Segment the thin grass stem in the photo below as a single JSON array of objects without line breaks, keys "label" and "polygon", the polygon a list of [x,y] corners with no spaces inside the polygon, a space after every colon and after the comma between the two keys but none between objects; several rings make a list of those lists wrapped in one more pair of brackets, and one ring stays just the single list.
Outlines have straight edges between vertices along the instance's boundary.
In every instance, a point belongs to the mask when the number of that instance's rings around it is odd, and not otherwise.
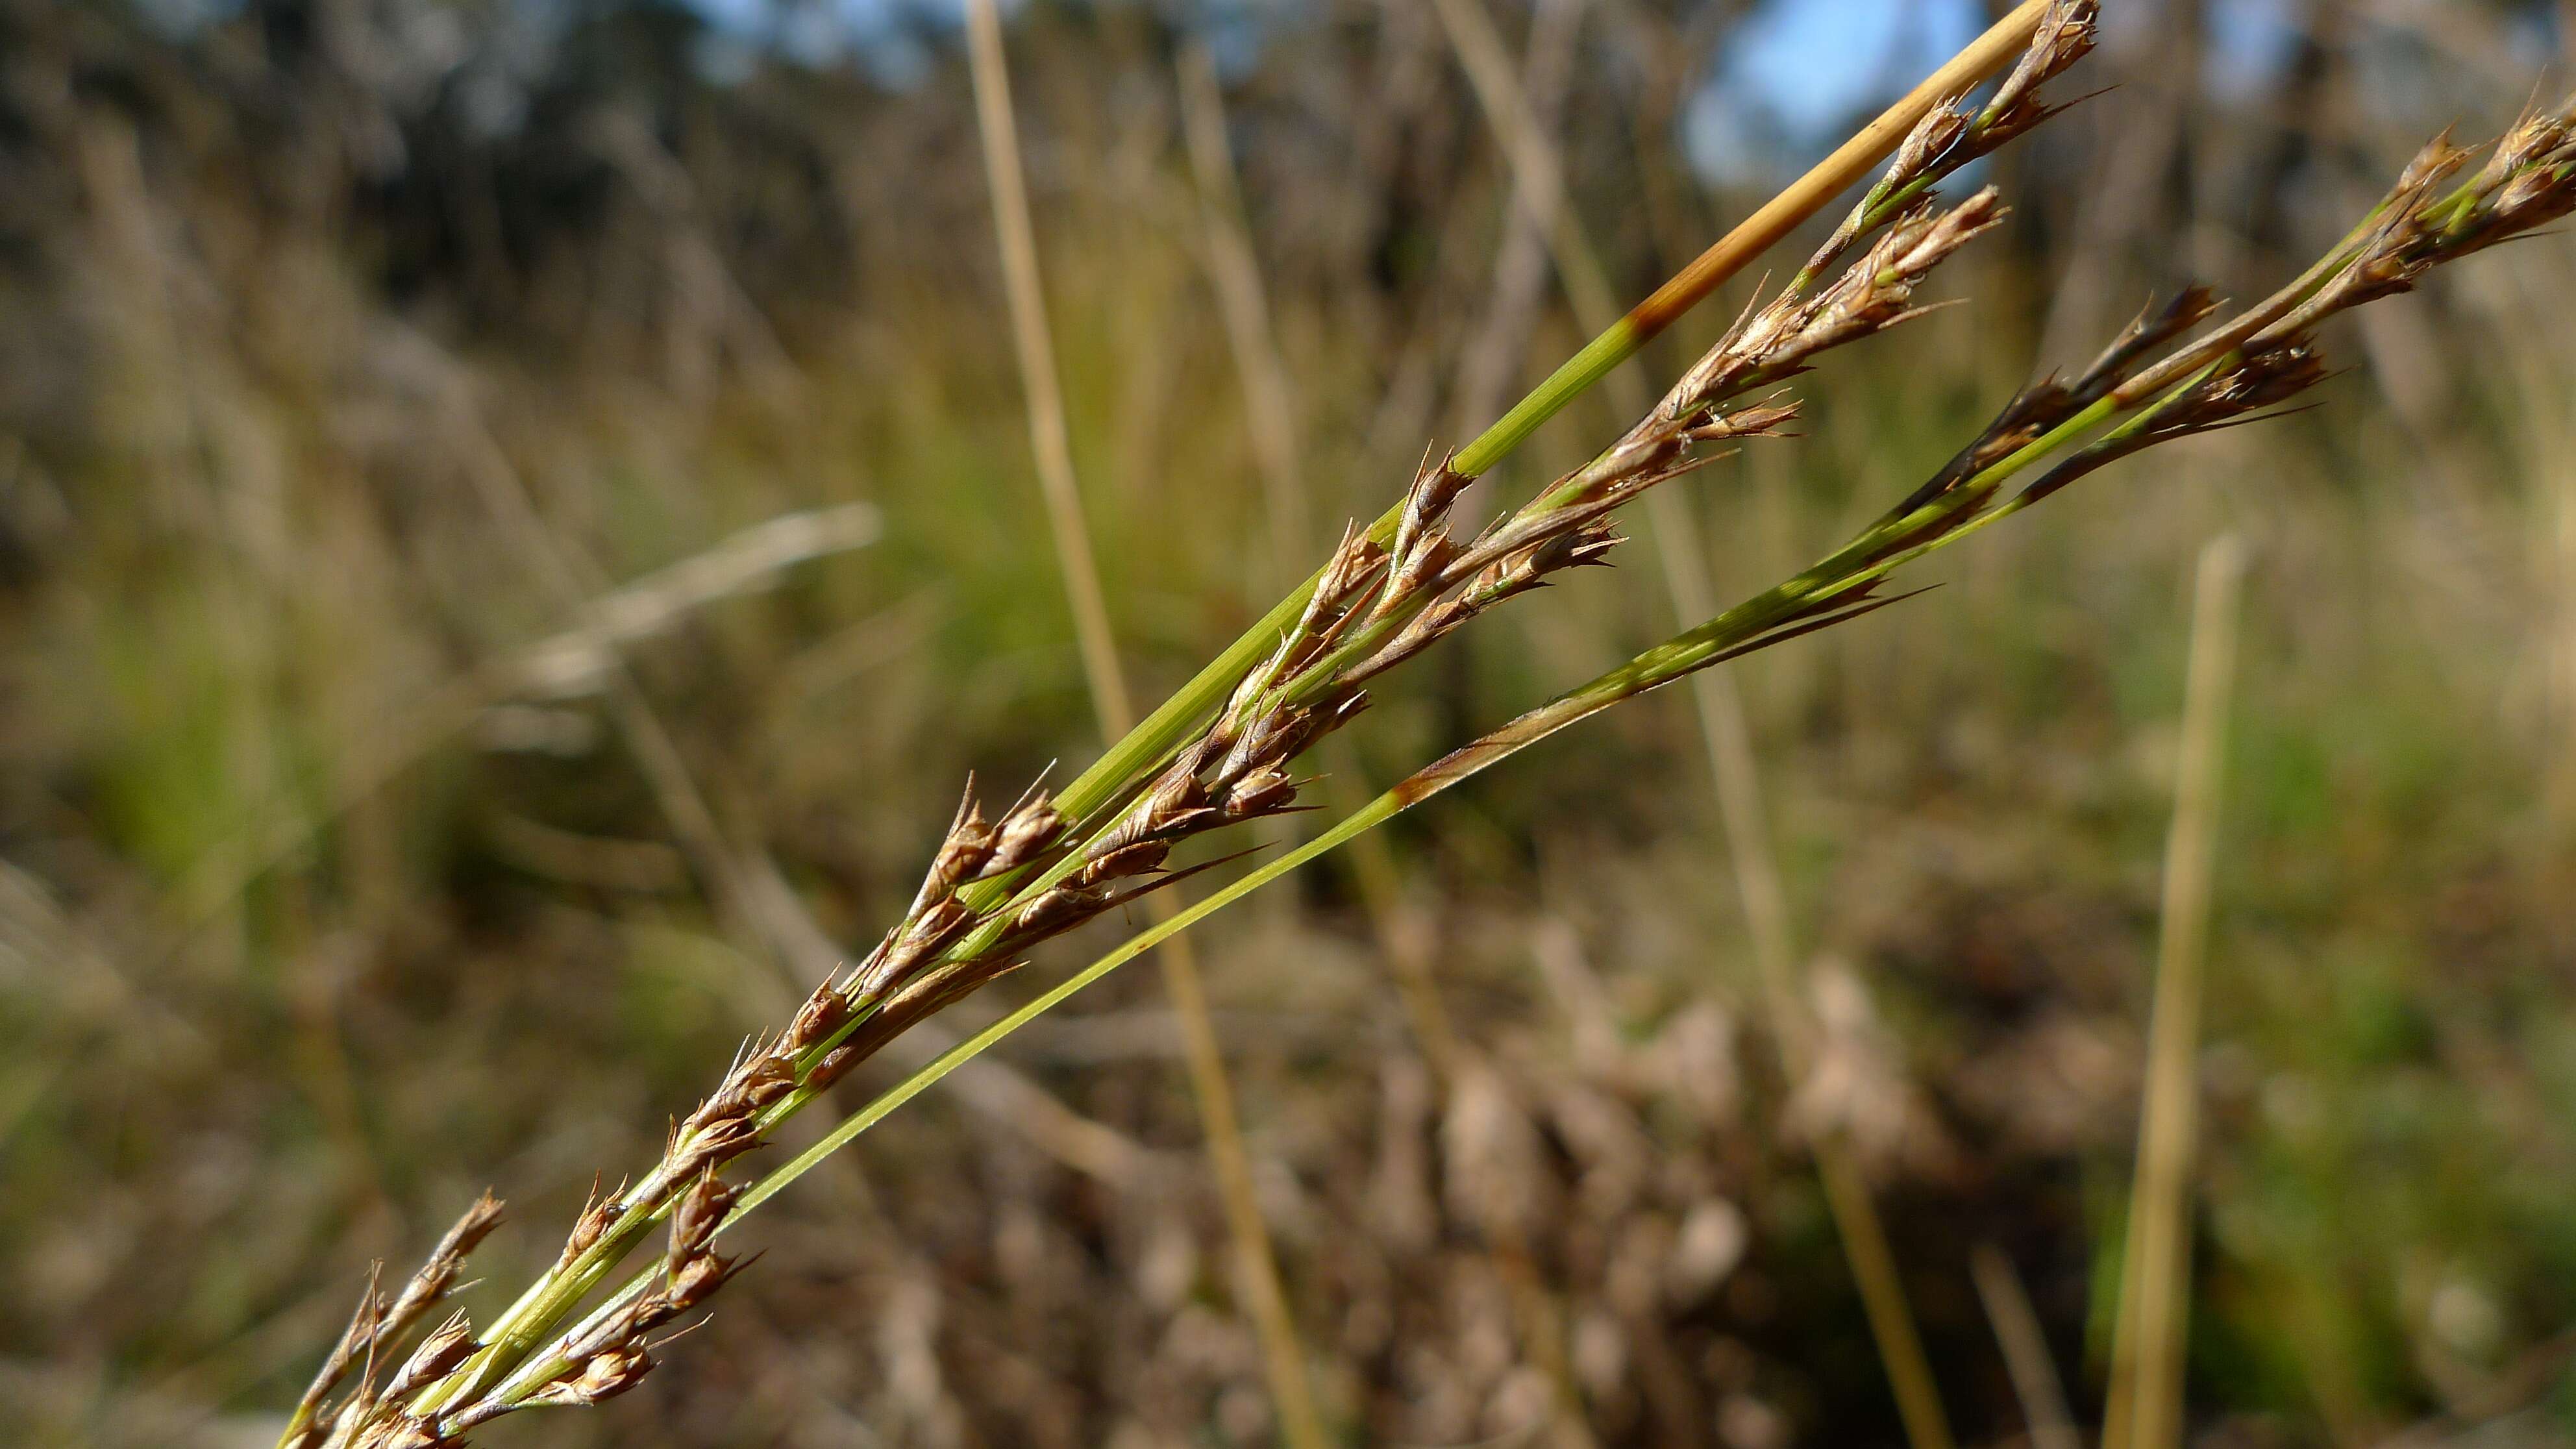
[{"label": "thin grass stem", "polygon": [[1971,1275],[1994,1331],[2025,1420],[2025,1426],[2032,1449],[2083,1449],[2037,1313],[2011,1259],[1992,1242],[1981,1242],[1970,1252]]},{"label": "thin grass stem", "polygon": [[2171,1449],[2181,1441],[2183,1356],[2188,1332],[2191,1177],[2196,1135],[2198,1042],[2225,731],[2235,666],[2239,593],[2246,553],[2240,538],[2227,533],[2202,549],[2195,575],[2193,620],[2174,811],[2167,842],[2159,946],[2137,1164],[2130,1201],[2103,1439],[2104,1449]]},{"label": "thin grass stem", "polygon": [[[1097,564],[1084,523],[1051,338],[1048,333],[1034,232],[1026,196],[999,16],[994,0],[968,0],[969,56],[1018,357],[1027,396],[1031,436],[1084,661],[1088,686],[1105,740],[1115,741],[1134,725],[1134,709],[1118,661]],[[1262,1343],[1265,1374],[1284,1440],[1293,1449],[1323,1449],[1327,1441],[1307,1372],[1305,1352],[1282,1286],[1275,1253],[1260,1207],[1236,1106],[1194,951],[1188,942],[1174,941],[1159,957],[1167,995],[1175,1008],[1194,1100],[1226,1219],[1242,1298]],[[1152,896],[1149,909],[1166,918],[1177,904],[1173,892]],[[1289,506],[1274,488],[1274,510]]]}]

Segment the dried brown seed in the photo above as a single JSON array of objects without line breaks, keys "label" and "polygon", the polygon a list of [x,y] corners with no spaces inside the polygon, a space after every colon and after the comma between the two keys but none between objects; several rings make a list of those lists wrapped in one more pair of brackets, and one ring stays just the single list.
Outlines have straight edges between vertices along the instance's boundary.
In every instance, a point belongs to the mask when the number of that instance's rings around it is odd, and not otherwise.
[{"label": "dried brown seed", "polygon": [[826,981],[800,1006],[781,1040],[782,1051],[801,1052],[827,1039],[847,1021],[851,1011],[848,1000],[832,981]]},{"label": "dried brown seed", "polygon": [[1473,479],[1453,469],[1454,455],[1444,455],[1435,465],[1426,457],[1408,490],[1390,554],[1398,561],[1398,573],[1426,536],[1444,520],[1458,495]]},{"label": "dried brown seed", "polygon": [[2061,107],[2046,107],[2037,103],[2037,90],[2090,53],[2098,39],[2099,0],[2059,0],[2035,31],[2023,56],[1980,113],[1977,128],[1977,154],[1989,152],[2046,120]]},{"label": "dried brown seed", "polygon": [[673,1208],[670,1221],[670,1239],[667,1257],[675,1271],[679,1264],[704,1252],[732,1204],[734,1192],[723,1182],[709,1172],[702,1175]]},{"label": "dried brown seed", "polygon": [[909,922],[903,937],[903,945],[935,949],[948,943],[971,926],[977,918],[976,913],[956,900],[947,898]]},{"label": "dried brown seed", "polygon": [[398,1398],[408,1395],[413,1389],[445,1375],[469,1358],[478,1346],[471,1324],[465,1314],[460,1311],[426,1336],[399,1369],[387,1389],[387,1397]]},{"label": "dried brown seed", "polygon": [[654,1360],[639,1346],[593,1354],[581,1364],[578,1375],[557,1381],[529,1396],[529,1403],[571,1406],[593,1405],[631,1389],[654,1365]]},{"label": "dried brown seed", "polygon": [[352,1441],[353,1449],[436,1449],[452,1441],[445,1440],[425,1421],[406,1414],[397,1414],[371,1424]]},{"label": "dried brown seed", "polygon": [[1088,886],[1144,874],[1158,868],[1168,856],[1171,848],[1168,842],[1160,839],[1146,839],[1103,853],[1095,854],[1075,876],[1080,884]]},{"label": "dried brown seed", "polygon": [[668,1298],[674,1315],[699,1305],[738,1272],[744,1261],[707,1252],[691,1258],[668,1274]]},{"label": "dried brown seed", "polygon": [[979,879],[1008,873],[1032,860],[1056,840],[1066,824],[1042,791],[1035,791],[1002,819],[997,829],[994,849],[983,864]]},{"label": "dried brown seed", "polygon": [[797,1080],[792,1062],[771,1050],[756,1048],[684,1122],[685,1129],[702,1130],[724,1121],[746,1118],[762,1110],[794,1090]]},{"label": "dried brown seed", "polygon": [[966,794],[907,914],[918,914],[984,869],[995,851],[999,833],[985,822],[974,798],[971,776]]},{"label": "dried brown seed", "polygon": [[1029,903],[1013,920],[1014,931],[1028,936],[1052,934],[1094,914],[1105,904],[1105,893],[1092,887],[1069,883],[1056,885]]},{"label": "dried brown seed", "polygon": [[1386,552],[1368,538],[1356,522],[1347,523],[1345,534],[1321,575],[1313,597],[1325,609],[1339,608],[1348,602],[1348,596],[1365,582],[1385,562]]},{"label": "dried brown seed", "polygon": [[722,1164],[761,1145],[762,1133],[755,1123],[745,1117],[729,1117],[705,1125],[689,1135],[667,1159],[662,1170],[674,1178],[688,1178]]},{"label": "dried brown seed", "polygon": [[1267,766],[1253,771],[1234,783],[1226,797],[1224,809],[1230,820],[1242,820],[1272,812],[1285,806],[1294,798],[1298,786],[1285,772],[1274,766]]},{"label": "dried brown seed", "polygon": [[558,1266],[567,1266],[599,1241],[614,1220],[617,1212],[617,1194],[601,1196],[596,1179],[584,1206],[568,1236]]}]

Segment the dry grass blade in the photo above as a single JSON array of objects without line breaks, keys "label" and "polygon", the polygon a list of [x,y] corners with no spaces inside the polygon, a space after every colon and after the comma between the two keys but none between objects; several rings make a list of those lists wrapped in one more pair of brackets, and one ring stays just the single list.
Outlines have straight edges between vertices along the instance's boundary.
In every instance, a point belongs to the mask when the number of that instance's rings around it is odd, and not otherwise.
[{"label": "dry grass blade", "polygon": [[[970,61],[1015,337],[1040,475],[1093,699],[1106,742],[1114,742],[1134,725],[1134,708],[1119,666],[1094,553],[1083,524],[1052,342],[1048,332],[998,12],[993,0],[969,0]],[[1305,1351],[1286,1299],[1199,968],[1190,943],[1175,941],[1158,958],[1181,1031],[1192,1091],[1228,1223],[1239,1290],[1262,1343],[1265,1371],[1284,1439],[1296,1449],[1322,1449],[1327,1440],[1308,1378]],[[1229,301],[1229,318],[1235,329],[1267,333],[1247,251],[1233,259],[1229,292],[1253,291]],[[1295,538],[1299,507],[1294,476],[1270,480],[1274,527],[1282,540]],[[1151,907],[1167,919],[1174,898],[1161,892]],[[1222,146],[1222,120],[1214,137],[1193,137],[1197,147]]]},{"label": "dry grass blade", "polygon": [[1215,64],[1203,45],[1194,40],[1183,45],[1176,61],[1184,134],[1202,207],[1209,265],[1231,354],[1243,384],[1253,460],[1260,473],[1280,586],[1286,585],[1309,540],[1311,508],[1296,441],[1295,403],[1287,369],[1281,356],[1258,263],[1246,226]]},{"label": "dry grass blade", "polygon": [[864,503],[778,515],[734,534],[708,550],[634,580],[592,601],[578,626],[521,649],[498,666],[505,686],[538,694],[557,695],[591,689],[611,668],[617,651],[667,630],[675,621],[710,604],[770,586],[792,565],[873,543],[883,529],[878,510]]},{"label": "dry grass blade", "polygon": [[[861,503],[779,515],[744,529],[711,548],[591,598],[577,609],[573,625],[477,668],[424,698],[409,701],[364,742],[355,762],[341,770],[321,808],[299,812],[280,805],[233,840],[191,866],[178,892],[191,919],[203,920],[333,821],[357,807],[494,704],[526,694],[554,697],[615,689],[626,648],[663,633],[696,609],[771,586],[790,566],[873,543],[883,526],[876,509]],[[480,425],[461,419],[460,436],[480,444]],[[493,451],[476,450],[487,466],[504,466]]]},{"label": "dry grass blade", "polygon": [[2023,1414],[2032,1449],[2083,1449],[2082,1438],[2075,1425],[2036,1311],[2011,1260],[2001,1249],[1990,1243],[1979,1243],[1970,1254],[1971,1274],[2000,1346]]},{"label": "dry grass blade", "polygon": [[2136,1172],[2131,1193],[2103,1441],[2106,1449],[2169,1449],[2181,1441],[2183,1354],[2188,1327],[2191,1183],[2198,1101],[2198,1042],[2219,789],[2236,648],[2237,599],[2245,566],[2245,546],[2232,534],[2206,545],[2196,571],[2192,631],[2174,813],[2165,855],[2163,904]]}]

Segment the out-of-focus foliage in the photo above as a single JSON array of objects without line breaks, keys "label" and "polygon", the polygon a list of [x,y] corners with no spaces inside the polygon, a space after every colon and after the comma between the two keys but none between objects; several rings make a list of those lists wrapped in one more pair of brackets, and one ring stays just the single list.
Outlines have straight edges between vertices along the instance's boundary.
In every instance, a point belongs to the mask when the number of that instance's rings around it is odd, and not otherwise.
[{"label": "out-of-focus foliage", "polygon": [[[595,1171],[643,1161],[744,1034],[777,1020],[812,972],[779,921],[857,942],[899,909],[968,769],[1013,782],[1095,745],[1027,460],[964,74],[949,21],[927,7],[700,12],[646,4],[0,4],[0,1438],[12,1443],[264,1444],[378,1257],[407,1260],[487,1182],[516,1216],[477,1265],[500,1292],[538,1267]],[[2318,415],[2186,446],[1957,552],[1945,590],[1743,669],[1832,1075],[1780,1079],[1687,707],[1649,701],[1429,808],[1395,835],[1411,943],[1466,1051],[1444,1080],[1348,879],[1329,870],[1209,928],[1207,957],[1293,1299],[1330,1412],[1359,1443],[1459,1443],[1539,1425],[1568,1392],[1601,1444],[1893,1443],[1896,1423],[1797,1131],[1831,1108],[1864,1144],[1962,1438],[2004,1440],[2022,1421],[1965,1263],[1997,1242],[2026,1277],[2080,1416],[2095,1407],[2125,1191],[2191,553],[2221,527],[2257,549],[2219,858],[2191,1392],[2194,1431],[2222,1444],[2576,1437],[2576,1009],[2576,252],[2548,237],[2497,253],[2327,339],[2349,371]],[[1029,3],[1010,38],[1076,446],[1122,637],[1145,684],[1173,684],[1270,601],[1280,580],[1173,99],[1179,37],[1215,38],[1251,231],[1292,381],[1315,521],[1377,512],[1430,440],[1456,441],[1580,340],[1540,271],[1511,267],[1509,181],[1427,5],[1189,6]],[[770,1253],[641,1391],[606,1410],[496,1430],[494,1443],[1258,1444],[1269,1430],[1166,1017],[1141,976],[1014,1040],[1010,1068],[1142,1151],[1123,1179],[1068,1169],[1058,1120],[973,1089],[925,1098],[745,1230]],[[2080,361],[2155,287],[2191,274],[2248,295],[2329,242],[2431,131],[2492,132],[2563,43],[2551,5],[2174,1],[2115,10],[2092,101],[1992,167],[2018,214],[1949,284],[1970,303],[1806,379],[1807,430],[1690,485],[1724,585],[1757,588],[1904,492],[2035,369]],[[1831,34],[1750,76],[1729,48],[1786,7],[1591,0],[1551,72],[1573,197],[1623,289],[1641,294],[1802,159],[1794,94],[1850,59]],[[1659,585],[1635,577],[1569,586],[1394,692],[1339,767],[1378,781],[1666,631]],[[618,657],[584,642],[584,603],[773,516],[855,502],[883,510],[884,536],[663,620]],[[1522,490],[1620,421],[1587,400],[1500,479]],[[1638,365],[1666,373],[1742,299],[1731,294]],[[1493,2],[1512,44],[1545,31],[1518,0]]]}]

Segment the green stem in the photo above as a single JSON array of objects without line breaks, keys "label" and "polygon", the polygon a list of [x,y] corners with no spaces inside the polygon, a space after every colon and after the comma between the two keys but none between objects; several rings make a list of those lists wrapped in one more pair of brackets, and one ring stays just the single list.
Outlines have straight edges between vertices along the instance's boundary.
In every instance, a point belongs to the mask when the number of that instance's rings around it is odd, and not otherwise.
[{"label": "green stem", "polygon": [[1546,422],[1641,349],[1660,328],[1649,330],[1631,317],[1622,317],[1577,352],[1484,432],[1458,452],[1451,466],[1468,477],[1478,477],[1498,464]]}]

